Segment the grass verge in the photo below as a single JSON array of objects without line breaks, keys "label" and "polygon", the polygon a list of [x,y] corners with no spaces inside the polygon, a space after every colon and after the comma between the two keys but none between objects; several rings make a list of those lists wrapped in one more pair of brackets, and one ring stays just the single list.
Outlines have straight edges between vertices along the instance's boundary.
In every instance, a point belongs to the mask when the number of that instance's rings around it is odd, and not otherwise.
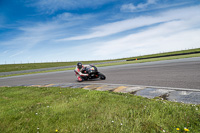
[{"label": "grass verge", "polygon": [[73,70],[76,68],[67,68],[63,69],[59,69],[53,70],[41,71],[35,72],[23,73],[15,74],[5,75],[1,75],[0,78],[3,77],[17,76],[22,75],[35,74],[40,73],[44,73],[53,72],[62,71]]},{"label": "grass verge", "polygon": [[196,53],[200,53],[200,48],[195,48],[197,49],[191,49],[178,51],[168,52],[161,53],[157,54],[147,55],[134,57],[126,58],[126,60],[130,60],[138,58],[137,59],[152,58],[158,57],[156,58],[162,57],[166,57],[178,55],[185,55],[190,54],[194,53],[192,54]]},{"label": "grass verge", "polygon": [[76,89],[53,87],[0,87],[0,132],[5,133],[11,133],[43,132],[47,133],[60,132],[79,132],[96,133],[101,132],[108,133],[113,132],[117,133],[128,132],[170,132],[174,133],[179,132],[186,132],[185,129],[195,133],[200,132],[200,105],[193,105],[177,103],[155,99],[149,99],[138,96],[127,94],[108,92],[92,91],[80,89]]},{"label": "grass verge", "polygon": [[130,64],[138,63],[151,62],[156,61],[169,60],[178,59],[185,58],[200,57],[200,53],[196,54],[186,55],[174,56],[168,57],[154,58],[150,59],[138,60],[131,61],[121,62],[113,63],[103,64],[97,65],[98,67],[109,66],[117,65]]},{"label": "grass verge", "polygon": [[[18,71],[27,70],[36,69],[45,68],[56,67],[69,66],[76,65],[78,61],[76,62],[62,62],[46,63],[37,63],[21,64],[12,64],[0,65],[0,72],[5,72]],[[107,62],[108,60],[101,60],[103,61],[82,61],[83,64],[90,64],[94,63]],[[110,61],[111,61],[113,60],[109,60]]]}]

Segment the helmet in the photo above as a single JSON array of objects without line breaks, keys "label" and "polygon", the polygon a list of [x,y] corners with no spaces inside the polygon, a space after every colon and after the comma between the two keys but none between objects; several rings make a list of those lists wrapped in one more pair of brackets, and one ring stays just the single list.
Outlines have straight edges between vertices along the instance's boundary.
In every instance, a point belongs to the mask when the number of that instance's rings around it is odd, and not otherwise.
[{"label": "helmet", "polygon": [[77,66],[80,70],[82,67],[82,63],[80,61],[78,64],[77,62]]}]

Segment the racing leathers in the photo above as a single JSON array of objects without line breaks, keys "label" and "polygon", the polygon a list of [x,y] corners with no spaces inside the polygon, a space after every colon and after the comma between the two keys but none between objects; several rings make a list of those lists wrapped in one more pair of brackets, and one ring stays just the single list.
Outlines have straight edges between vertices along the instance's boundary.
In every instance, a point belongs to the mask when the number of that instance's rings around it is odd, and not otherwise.
[{"label": "racing leathers", "polygon": [[88,76],[88,74],[84,73],[84,70],[91,65],[82,65],[82,68],[80,69],[76,66],[75,70],[74,70],[76,74],[78,81],[83,81],[83,78],[81,77],[86,76]]}]

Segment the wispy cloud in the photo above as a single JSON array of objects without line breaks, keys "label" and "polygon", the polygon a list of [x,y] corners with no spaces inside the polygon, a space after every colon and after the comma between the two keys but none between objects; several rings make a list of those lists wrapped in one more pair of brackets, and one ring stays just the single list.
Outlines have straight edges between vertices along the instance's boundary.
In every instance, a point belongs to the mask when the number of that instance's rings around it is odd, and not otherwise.
[{"label": "wispy cloud", "polygon": [[74,24],[75,23],[82,23],[88,20],[89,20],[93,19],[97,17],[97,15],[91,14],[85,14],[83,15],[75,14],[67,12],[63,12],[63,13],[56,15],[58,16],[53,17],[53,21],[58,22],[66,23],[70,24],[67,22],[70,22]]},{"label": "wispy cloud", "polygon": [[194,20],[188,20],[187,22],[179,20],[165,23],[154,27],[150,28],[147,30],[133,34],[127,35],[127,36],[116,39],[110,41],[98,43],[96,45],[96,49],[93,54],[94,55],[98,57],[104,58],[109,57],[114,57],[118,58],[123,57],[127,57],[130,55],[134,56],[141,55],[163,52],[164,51],[173,51],[179,49],[192,48],[190,47],[196,48],[200,47],[200,37],[199,39],[200,29],[193,28],[193,25],[197,24],[196,20],[192,19]]},{"label": "wispy cloud", "polygon": [[141,3],[137,5],[132,4],[134,3],[125,4],[121,6],[120,10],[124,12],[132,12],[138,9],[143,9],[149,6],[149,5],[156,4],[156,1],[158,0],[147,0],[147,2],[145,3]]},{"label": "wispy cloud", "polygon": [[121,6],[120,11],[123,12],[128,13],[126,12],[134,13],[148,11],[163,9],[167,9],[175,7],[186,6],[187,6],[195,1],[181,1],[177,3],[177,2],[161,1],[157,0],[153,0],[151,1],[147,1],[146,3],[142,3],[137,5],[133,3],[125,4]]},{"label": "wispy cloud", "polygon": [[[7,40],[0,40],[0,47],[10,49],[6,51],[2,49],[0,49],[1,53],[0,54],[1,58],[0,63],[2,59],[3,61],[3,57],[6,57],[7,59],[12,61],[21,60],[28,58],[28,56],[24,57],[26,56],[23,55],[34,55],[31,57],[38,58],[37,60],[44,59],[42,60],[47,60],[47,58],[49,58],[55,61],[56,59],[54,58],[60,58],[61,60],[60,54],[65,48],[65,52],[63,52],[63,59],[67,51],[69,52],[70,47],[74,46],[68,43],[61,43],[54,41],[64,36],[65,35],[70,35],[73,31],[74,33],[74,27],[76,28],[77,26],[91,18],[95,17],[94,16],[89,14],[84,15],[80,15],[69,13],[63,13],[54,17],[50,20],[46,22],[39,22],[31,23],[27,24],[26,21],[21,22],[22,26],[16,27],[15,27],[17,31],[21,31],[11,39]],[[49,56],[53,53],[54,53],[53,56]],[[30,56],[29,61],[31,60]],[[82,21],[77,21],[80,20]],[[32,61],[33,62],[34,58]]]},{"label": "wispy cloud", "polygon": [[[6,41],[2,41],[0,42],[0,46],[4,48],[5,47],[10,49],[6,52],[2,53],[2,55],[8,54],[10,58],[12,58],[18,56],[23,56],[23,55],[28,53],[36,47],[37,47],[38,44],[41,48],[43,44],[43,41],[50,41],[52,37],[53,38],[57,36],[56,33],[56,29],[59,27],[55,25],[57,24],[32,24],[32,26],[23,26],[18,28],[19,31],[21,32],[12,39]],[[50,32],[53,31],[55,32]]]},{"label": "wispy cloud", "polygon": [[[192,7],[179,9],[167,11],[162,13],[151,15],[153,16],[143,16],[135,18],[124,20],[112,23],[110,23],[95,27],[91,28],[88,34],[84,35],[77,36],[73,37],[60,39],[60,41],[77,40],[89,39],[98,37],[102,37],[118,33],[136,28],[146,26],[163,22],[172,21],[178,19],[182,19],[186,20],[192,16],[194,17],[194,16],[198,17],[200,12],[199,7],[200,9],[200,6],[195,6],[197,7]],[[184,11],[184,15],[183,13]]]},{"label": "wispy cloud", "polygon": [[[93,28],[93,30],[99,31],[99,35],[91,34],[70,38],[75,40],[97,37],[109,35],[134,28],[151,24],[159,23],[153,26],[147,28],[143,28],[143,30],[117,38],[115,38],[109,41],[103,41],[95,42],[82,46],[78,46],[75,50],[80,49],[84,49],[85,47],[90,48],[85,50],[83,55],[88,55],[84,53],[89,53],[93,56],[87,58],[93,59],[97,59],[114,58],[118,58],[132,56],[143,55],[153,53],[157,53],[167,51],[171,51],[183,49],[188,48],[196,48],[200,47],[200,40],[199,36],[200,32],[200,6],[193,6],[187,8],[175,9],[151,16],[140,17],[128,20],[121,21],[100,26]],[[134,26],[125,27],[130,24]],[[164,22],[160,24],[159,22]],[[101,31],[102,29],[105,31]]]},{"label": "wispy cloud", "polygon": [[152,4],[156,4],[156,1],[158,0],[147,0],[147,2],[143,4],[143,3],[137,5],[137,8],[145,8],[150,5]]},{"label": "wispy cloud", "polygon": [[19,55],[24,53],[24,51],[20,51],[10,56],[12,58]]}]

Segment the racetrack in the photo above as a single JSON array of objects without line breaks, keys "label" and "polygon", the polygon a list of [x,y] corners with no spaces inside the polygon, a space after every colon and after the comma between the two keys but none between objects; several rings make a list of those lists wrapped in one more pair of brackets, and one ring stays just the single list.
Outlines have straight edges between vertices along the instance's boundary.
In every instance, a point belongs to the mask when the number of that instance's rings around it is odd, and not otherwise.
[{"label": "racetrack", "polygon": [[[101,80],[88,81],[84,81],[84,83],[98,83],[121,84],[137,85],[150,86],[155,86],[166,87],[179,88],[196,89],[200,89],[200,57],[196,57],[194,58],[190,58],[171,60],[151,62],[134,64],[114,66],[104,67],[98,68],[100,72],[104,73],[106,75],[107,79],[103,81]],[[0,78],[0,86],[8,86],[27,85],[34,84],[32,85],[43,84],[54,84],[73,83],[77,83],[76,78],[73,71],[64,71],[60,72],[55,72],[36,74],[17,76]]]}]

